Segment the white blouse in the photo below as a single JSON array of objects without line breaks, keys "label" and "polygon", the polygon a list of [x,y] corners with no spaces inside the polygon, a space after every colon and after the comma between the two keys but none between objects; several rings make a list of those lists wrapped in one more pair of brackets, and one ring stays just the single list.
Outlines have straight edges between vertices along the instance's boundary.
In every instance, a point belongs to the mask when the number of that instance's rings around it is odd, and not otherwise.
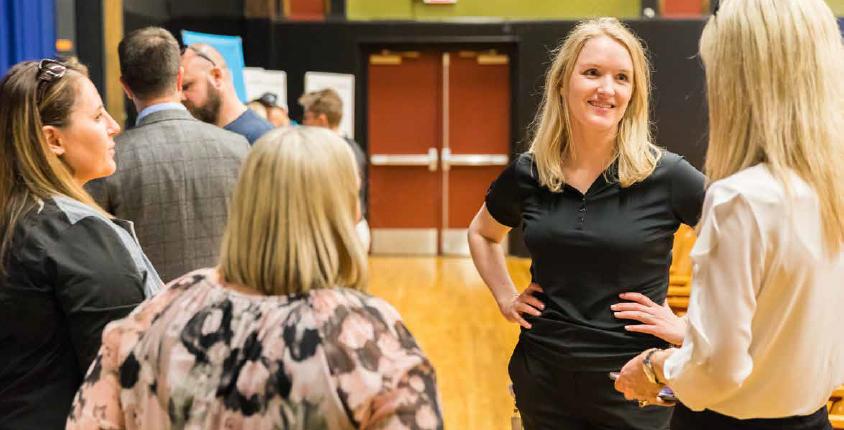
[{"label": "white blouse", "polygon": [[695,265],[692,289],[687,317],[688,329],[683,346],[666,360],[664,370],[668,383],[685,406],[693,410],[707,409],[737,418],[772,418],[811,414],[825,405],[833,389],[844,382],[844,251],[833,257],[825,253],[817,193],[794,173],[789,180],[790,195],[764,165],[756,165],[712,184],[707,192],[697,241],[691,253]]}]

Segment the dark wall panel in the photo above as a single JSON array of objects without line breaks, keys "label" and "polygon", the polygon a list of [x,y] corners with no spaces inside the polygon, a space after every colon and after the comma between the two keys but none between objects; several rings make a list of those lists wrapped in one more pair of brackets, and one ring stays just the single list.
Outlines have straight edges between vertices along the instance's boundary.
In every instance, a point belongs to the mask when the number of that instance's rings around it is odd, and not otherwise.
[{"label": "dark wall panel", "polygon": [[[89,77],[100,93],[105,97],[104,72],[105,68],[103,34],[103,11],[101,2],[89,1],[75,1],[76,27],[76,54],[79,60],[88,67]],[[84,25],[77,25],[84,22]]]},{"label": "dark wall panel", "polygon": [[[301,116],[301,109],[294,102],[304,89],[303,75],[307,70],[356,74],[358,80],[356,130],[362,144],[366,145],[366,120],[362,113],[366,111],[365,70],[367,54],[382,49],[419,49],[423,47],[450,47],[495,48],[511,55],[513,71],[513,152],[524,151],[529,141],[529,128],[540,100],[545,72],[551,60],[549,52],[554,49],[573,26],[574,22],[534,22],[483,24],[384,22],[373,23],[359,22],[271,22],[265,20],[184,18],[168,20],[166,27],[175,33],[184,28],[200,31],[243,35],[246,64],[284,70],[288,76],[288,97],[293,117]],[[701,167],[705,150],[706,117],[703,73],[697,54],[697,42],[702,26],[702,21],[637,21],[628,23],[646,43],[652,60],[653,76],[652,118],[657,143],[688,158],[696,166]]]},{"label": "dark wall panel", "polygon": [[704,21],[672,21],[642,21],[630,25],[646,43],[651,58],[653,91],[651,99],[652,105],[652,121],[654,125],[654,134],[658,144],[684,156],[698,168],[702,169],[706,148],[707,118],[704,71],[698,55],[698,41],[704,25]]}]

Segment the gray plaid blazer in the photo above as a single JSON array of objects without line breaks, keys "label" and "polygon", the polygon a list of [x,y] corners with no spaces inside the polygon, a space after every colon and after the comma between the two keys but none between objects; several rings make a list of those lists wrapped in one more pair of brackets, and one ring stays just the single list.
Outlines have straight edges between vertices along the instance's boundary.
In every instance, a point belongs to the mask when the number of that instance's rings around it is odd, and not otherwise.
[{"label": "gray plaid blazer", "polygon": [[195,119],[186,111],[173,109],[155,112],[143,118],[138,126],[123,133],[116,138],[116,156],[117,170],[113,176],[89,182],[85,187],[103,208],[119,218],[133,221],[140,245],[162,279],[167,282],[194,269],[216,265],[219,254],[219,249],[226,222],[231,193],[237,180],[241,164],[249,149],[247,141],[241,136]]}]

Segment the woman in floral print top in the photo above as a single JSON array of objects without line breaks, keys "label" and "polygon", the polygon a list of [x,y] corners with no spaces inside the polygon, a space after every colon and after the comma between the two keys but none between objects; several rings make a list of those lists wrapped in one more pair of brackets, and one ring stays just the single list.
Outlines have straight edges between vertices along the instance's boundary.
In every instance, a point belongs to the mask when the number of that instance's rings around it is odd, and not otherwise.
[{"label": "woman in floral print top", "polygon": [[434,370],[392,306],[361,291],[365,282],[366,257],[354,231],[358,181],[351,152],[341,139],[324,130],[302,127],[270,133],[259,141],[248,156],[235,193],[218,268],[197,270],[171,283],[165,291],[137,308],[129,317],[112,323],[104,330],[102,347],[75,399],[67,425],[68,429],[437,429],[443,428]]}]

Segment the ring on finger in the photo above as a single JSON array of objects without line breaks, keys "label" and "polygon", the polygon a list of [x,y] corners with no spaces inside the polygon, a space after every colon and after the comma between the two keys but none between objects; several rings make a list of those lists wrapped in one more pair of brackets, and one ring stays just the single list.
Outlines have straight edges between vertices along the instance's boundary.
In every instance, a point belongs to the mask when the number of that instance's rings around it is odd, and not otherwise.
[{"label": "ring on finger", "polygon": [[646,400],[639,400],[638,402],[638,406],[641,408],[646,406],[650,403]]}]

